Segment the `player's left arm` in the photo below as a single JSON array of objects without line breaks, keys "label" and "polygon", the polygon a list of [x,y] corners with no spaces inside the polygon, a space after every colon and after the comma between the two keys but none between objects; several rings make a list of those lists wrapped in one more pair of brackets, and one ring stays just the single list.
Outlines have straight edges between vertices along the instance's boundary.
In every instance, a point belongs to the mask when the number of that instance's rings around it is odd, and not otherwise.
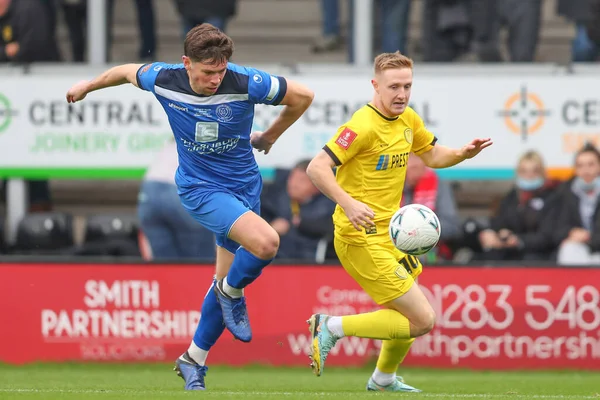
[{"label": "player's left arm", "polygon": [[490,138],[479,139],[475,139],[460,149],[456,149],[441,145],[436,144],[437,140],[433,134],[425,128],[424,124],[420,116],[413,111],[414,116],[413,123],[413,138],[412,151],[420,157],[428,167],[437,169],[450,167],[466,160],[474,157],[487,147],[491,146],[493,142]]},{"label": "player's left arm", "polygon": [[420,154],[419,155],[426,165],[431,168],[445,168],[453,166],[466,160],[474,157],[487,147],[491,146],[493,142],[490,138],[481,139],[479,138],[473,140],[468,144],[459,149],[456,149],[440,145],[435,145],[429,150]]}]

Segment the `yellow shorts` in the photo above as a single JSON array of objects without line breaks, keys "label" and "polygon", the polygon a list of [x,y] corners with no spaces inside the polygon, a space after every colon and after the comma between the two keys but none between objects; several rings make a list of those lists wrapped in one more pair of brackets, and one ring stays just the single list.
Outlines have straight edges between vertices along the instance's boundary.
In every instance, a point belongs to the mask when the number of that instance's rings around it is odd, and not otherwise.
[{"label": "yellow shorts", "polygon": [[395,299],[407,292],[412,286],[415,280],[422,273],[422,265],[416,257],[408,255],[396,249],[392,242],[375,243],[362,246],[349,244],[335,238],[334,243],[336,253],[343,267],[375,302],[380,305]]}]

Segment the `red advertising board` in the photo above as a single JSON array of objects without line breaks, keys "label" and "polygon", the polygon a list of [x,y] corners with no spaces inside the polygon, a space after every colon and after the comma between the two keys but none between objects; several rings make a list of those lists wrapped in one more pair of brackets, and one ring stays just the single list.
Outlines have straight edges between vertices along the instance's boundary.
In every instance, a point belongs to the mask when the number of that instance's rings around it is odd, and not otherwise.
[{"label": "red advertising board", "polygon": [[[212,280],[213,266],[168,265],[38,264],[0,264],[0,362],[17,363],[36,361],[92,360],[97,361],[172,361],[187,348],[197,324],[202,299]],[[420,279],[420,284],[437,313],[437,325],[433,332],[415,341],[405,365],[499,369],[524,368],[575,368],[600,369],[600,269],[428,267]],[[208,363],[238,365],[249,363],[266,363],[278,365],[307,365],[309,336],[305,320],[316,312],[338,315],[369,311],[377,307],[340,266],[270,266],[246,292],[254,339],[248,344],[235,341],[227,331],[210,353]],[[377,354],[380,342],[357,338],[343,338],[328,357],[328,365],[361,365]]]}]

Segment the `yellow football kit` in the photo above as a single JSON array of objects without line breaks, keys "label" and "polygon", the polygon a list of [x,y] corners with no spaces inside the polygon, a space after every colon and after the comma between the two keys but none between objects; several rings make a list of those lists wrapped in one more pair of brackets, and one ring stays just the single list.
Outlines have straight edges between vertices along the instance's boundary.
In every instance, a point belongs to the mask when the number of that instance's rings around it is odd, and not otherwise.
[{"label": "yellow football kit", "polygon": [[357,111],[347,123],[339,128],[335,136],[323,147],[337,165],[336,181],[353,198],[369,206],[375,213],[375,227],[356,231],[339,205],[335,209],[333,220],[335,227],[334,243],[337,256],[345,269],[378,304],[384,304],[400,296],[410,289],[415,279],[422,271],[422,266],[416,257],[406,255],[395,248],[389,236],[388,227],[390,219],[399,208],[404,184],[409,153],[421,154],[427,152],[434,146],[437,139],[426,129],[422,120],[412,108],[408,107],[402,115],[394,118],[386,117],[370,103]]}]

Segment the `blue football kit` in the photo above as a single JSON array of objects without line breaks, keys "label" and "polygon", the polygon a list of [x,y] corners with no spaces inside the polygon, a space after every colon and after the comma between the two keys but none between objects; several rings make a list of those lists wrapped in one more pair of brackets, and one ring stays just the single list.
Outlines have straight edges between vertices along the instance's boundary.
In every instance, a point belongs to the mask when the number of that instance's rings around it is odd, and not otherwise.
[{"label": "blue football kit", "polygon": [[[279,105],[287,92],[287,83],[284,78],[271,75],[260,70],[229,63],[221,84],[214,95],[208,96],[195,93],[190,86],[188,74],[183,64],[169,64],[157,62],[143,65],[137,72],[137,83],[141,89],[152,92],[165,110],[177,144],[179,163],[175,178],[182,204],[189,213],[200,223],[215,234],[217,244],[235,255],[227,279],[227,285],[241,290],[255,280],[272,260],[259,259],[228,237],[231,227],[245,213],[251,211],[259,214],[262,180],[250,140],[255,104]],[[247,342],[251,340],[251,334],[244,297],[232,298],[223,293],[222,282],[214,281],[203,301],[200,321],[193,340],[200,349],[207,351],[216,343],[226,326],[237,339]],[[186,388],[194,386],[204,388],[205,366],[191,365],[184,356],[178,360],[177,370],[186,381]]]},{"label": "blue football kit", "polygon": [[259,213],[262,181],[250,141],[250,135],[253,122],[255,104],[278,105],[286,93],[287,86],[285,78],[273,76],[262,71],[229,63],[222,82],[216,93],[210,96],[199,95],[191,89],[187,72],[182,64],[153,63],[142,66],[137,73],[138,86],[143,89],[152,92],[164,108],[177,143],[179,166],[176,175],[176,182],[183,206],[204,226],[215,233],[217,244],[234,254],[239,245],[226,237],[233,224],[241,215],[249,210]]}]

